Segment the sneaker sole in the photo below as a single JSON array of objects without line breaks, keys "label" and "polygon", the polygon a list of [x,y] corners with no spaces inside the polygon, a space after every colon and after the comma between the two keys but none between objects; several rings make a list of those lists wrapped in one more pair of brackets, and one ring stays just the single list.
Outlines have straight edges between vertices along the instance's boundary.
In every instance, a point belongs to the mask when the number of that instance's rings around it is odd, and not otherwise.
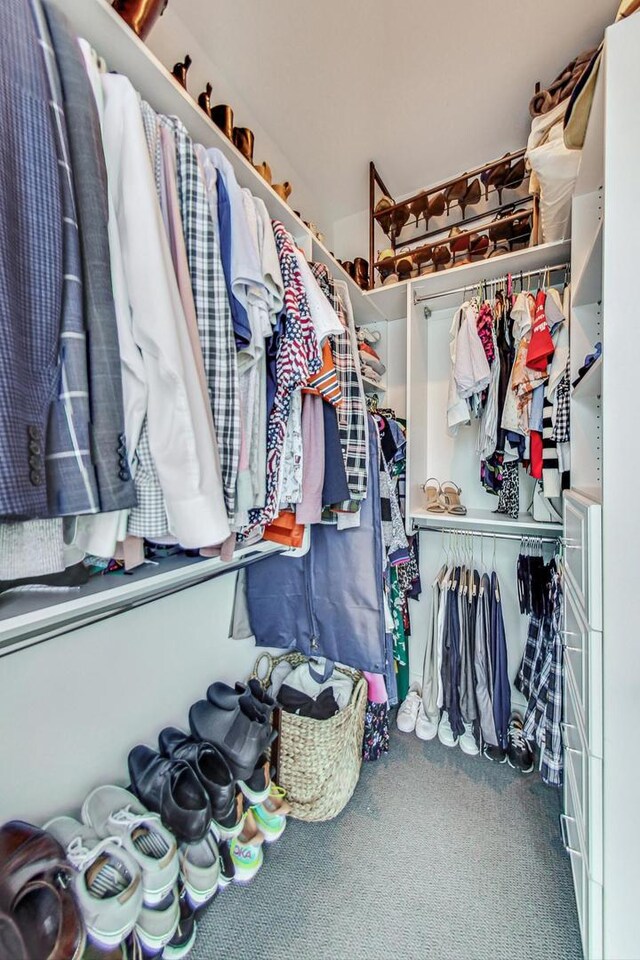
[{"label": "sneaker sole", "polygon": [[457,737],[454,741],[443,740],[438,733],[438,738],[440,743],[444,746],[448,748],[453,748],[457,746],[460,740]]},{"label": "sneaker sole", "polygon": [[183,875],[182,879],[190,906],[195,910],[209,903],[217,894],[219,887],[218,879],[214,886],[206,891],[198,890],[185,880]]},{"label": "sneaker sole", "polygon": [[471,749],[463,745],[462,740],[460,740],[458,745],[459,745],[461,750],[465,755],[472,756],[477,756],[481,753],[478,747],[472,748]]},{"label": "sneaker sole", "polygon": [[231,840],[236,838],[242,831],[244,824],[244,817],[241,817],[237,824],[230,828],[224,827],[214,820],[211,821],[211,828],[217,840]]},{"label": "sneaker sole", "polygon": [[431,741],[437,737],[438,733],[437,726],[433,732],[426,735],[419,733],[417,727],[415,730],[416,737],[422,741],[425,742]]},{"label": "sneaker sole", "polygon": [[180,960],[184,957],[187,956],[193,947],[197,936],[197,924],[194,920],[192,934],[189,939],[185,943],[178,946],[172,946],[168,943],[164,948],[162,954],[163,960]]},{"label": "sneaker sole", "polygon": [[250,801],[251,805],[256,805],[264,802],[270,795],[271,784],[264,790],[260,792],[252,791],[243,780],[238,780],[237,782],[244,796]]},{"label": "sneaker sole", "polygon": [[482,755],[485,758],[490,762],[497,763],[499,766],[507,762],[506,754],[502,759],[495,759],[491,757],[487,756],[487,754],[483,752]]},{"label": "sneaker sole", "polygon": [[512,762],[507,755],[507,760],[508,764],[512,769],[517,771],[523,774],[528,774],[533,773],[535,766],[533,762],[530,767],[526,769],[516,766]]}]

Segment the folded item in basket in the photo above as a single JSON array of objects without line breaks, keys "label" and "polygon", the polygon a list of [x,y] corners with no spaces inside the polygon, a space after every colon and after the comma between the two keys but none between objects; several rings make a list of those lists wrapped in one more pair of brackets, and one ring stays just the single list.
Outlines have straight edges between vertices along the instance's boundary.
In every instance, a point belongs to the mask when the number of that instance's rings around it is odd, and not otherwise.
[{"label": "folded item in basket", "polygon": [[[330,689],[340,711],[350,703],[353,690],[353,682],[350,676],[335,669],[332,662],[322,658],[318,658],[301,664],[282,677],[277,695],[279,702],[281,691],[285,685],[291,690],[295,690],[312,699],[317,699],[324,690]],[[280,664],[273,671],[272,679],[276,679],[274,675]]]},{"label": "folded item in basket", "polygon": [[326,688],[315,698],[289,686],[284,682],[281,687],[278,696],[278,702],[285,711],[304,717],[320,720],[328,719],[339,712],[339,707],[335,699],[332,686]]}]

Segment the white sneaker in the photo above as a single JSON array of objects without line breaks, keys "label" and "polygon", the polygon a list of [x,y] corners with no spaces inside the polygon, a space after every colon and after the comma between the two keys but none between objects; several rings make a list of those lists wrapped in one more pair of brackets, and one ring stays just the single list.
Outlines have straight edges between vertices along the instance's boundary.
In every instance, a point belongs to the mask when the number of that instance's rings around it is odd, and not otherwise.
[{"label": "white sneaker", "polygon": [[180,845],[180,865],[182,877],[189,905],[195,910],[210,902],[218,891],[220,876],[220,863],[217,844],[210,830],[206,837],[198,843]]},{"label": "white sneaker", "polygon": [[473,723],[464,723],[465,732],[459,739],[459,745],[462,751],[466,754],[472,756],[478,755],[480,751],[473,732]]},{"label": "white sneaker", "polygon": [[133,794],[119,786],[105,785],[94,790],[88,795],[82,806],[82,820],[101,838],[113,836],[120,838],[124,849],[128,851],[139,864],[142,871],[143,900],[147,906],[154,906],[162,902],[173,889],[177,881],[179,869],[177,843],[172,833],[163,826],[158,815],[147,810]]},{"label": "white sneaker", "polygon": [[438,718],[432,718],[425,712],[423,704],[421,700],[415,726],[415,733],[418,738],[424,741],[429,741],[435,738],[438,732]]},{"label": "white sneaker", "polygon": [[458,737],[453,732],[449,719],[447,711],[443,711],[441,717],[438,727],[438,738],[443,745],[449,747],[455,747],[458,743]]},{"label": "white sneaker", "polygon": [[73,888],[81,909],[89,935],[92,941],[105,950],[120,944],[133,930],[141,908],[143,893],[140,868],[137,862],[123,847],[119,838],[109,837],[101,840],[91,828],[70,817],[62,816],[53,819],[43,826],[65,849],[67,859],[75,869],[76,873],[73,879]]},{"label": "white sneaker", "polygon": [[162,951],[173,937],[180,920],[180,906],[177,886],[165,897],[162,902],[152,907],[143,905],[136,924],[135,932],[145,952],[154,955]]},{"label": "white sneaker", "polygon": [[410,687],[406,698],[399,708],[397,714],[396,721],[398,729],[403,732],[409,733],[415,730],[419,708],[422,702],[421,698],[422,697],[420,684],[413,682]]}]

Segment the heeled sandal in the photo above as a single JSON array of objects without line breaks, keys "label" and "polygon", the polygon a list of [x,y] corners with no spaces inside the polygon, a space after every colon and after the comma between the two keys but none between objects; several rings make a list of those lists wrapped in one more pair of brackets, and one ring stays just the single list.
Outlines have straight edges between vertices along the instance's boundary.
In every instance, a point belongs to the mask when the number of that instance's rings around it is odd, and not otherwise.
[{"label": "heeled sandal", "polygon": [[468,187],[463,197],[460,199],[459,204],[462,214],[462,219],[464,219],[466,210],[468,206],[475,206],[480,202],[482,194],[480,182],[478,178],[474,178]]},{"label": "heeled sandal", "polygon": [[467,508],[460,502],[460,495],[462,491],[460,487],[452,481],[446,481],[441,487],[441,492],[446,510],[447,514],[458,516],[463,516],[467,514]]},{"label": "heeled sandal", "polygon": [[442,497],[442,491],[439,482],[436,478],[430,478],[421,486],[426,498],[425,509],[426,513],[443,514],[447,511]]}]

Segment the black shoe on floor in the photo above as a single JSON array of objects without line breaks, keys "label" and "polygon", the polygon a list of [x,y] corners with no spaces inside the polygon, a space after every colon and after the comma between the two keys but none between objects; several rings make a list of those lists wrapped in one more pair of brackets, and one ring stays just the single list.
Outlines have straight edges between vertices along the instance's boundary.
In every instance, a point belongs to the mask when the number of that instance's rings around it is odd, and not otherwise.
[{"label": "black shoe on floor", "polygon": [[523,728],[523,719],[519,713],[513,712],[510,717],[509,723],[508,734],[507,759],[510,766],[514,769],[526,774],[531,773],[534,769],[534,758],[533,753],[524,735]]},{"label": "black shoe on floor", "polygon": [[233,829],[238,823],[238,805],[236,799],[237,790],[234,776],[222,753],[212,743],[199,741],[176,728],[169,727],[160,732],[159,739],[160,752],[169,759],[186,761],[193,769],[209,797],[214,825],[225,830]]},{"label": "black shoe on floor", "polygon": [[483,749],[483,755],[490,760],[502,764],[506,762],[507,758],[506,752],[502,746],[485,743]]},{"label": "black shoe on floor", "polygon": [[244,781],[252,776],[259,759],[276,736],[269,719],[265,717],[262,705],[243,695],[239,699],[236,707],[231,711],[213,705],[207,700],[200,700],[190,708],[189,721],[191,732],[196,739],[213,743],[223,754],[235,779]]},{"label": "black shoe on floor", "polygon": [[213,705],[225,710],[235,709],[240,699],[252,699],[268,719],[275,706],[275,702],[263,689],[259,681],[254,678],[249,681],[248,685],[240,682],[236,683],[234,688],[222,682],[216,682],[210,685],[207,691],[207,698]]},{"label": "black shoe on floor", "polygon": [[161,954],[163,960],[180,960],[188,955],[194,945],[197,932],[196,915],[187,898],[185,889],[181,885],[179,898],[180,908],[180,918],[175,932]]},{"label": "black shoe on floor", "polygon": [[132,791],[148,809],[159,814],[163,823],[180,842],[192,843],[201,841],[208,831],[211,820],[211,805],[207,793],[190,765],[185,760],[169,760],[144,745],[138,745],[129,752],[128,763]]}]

